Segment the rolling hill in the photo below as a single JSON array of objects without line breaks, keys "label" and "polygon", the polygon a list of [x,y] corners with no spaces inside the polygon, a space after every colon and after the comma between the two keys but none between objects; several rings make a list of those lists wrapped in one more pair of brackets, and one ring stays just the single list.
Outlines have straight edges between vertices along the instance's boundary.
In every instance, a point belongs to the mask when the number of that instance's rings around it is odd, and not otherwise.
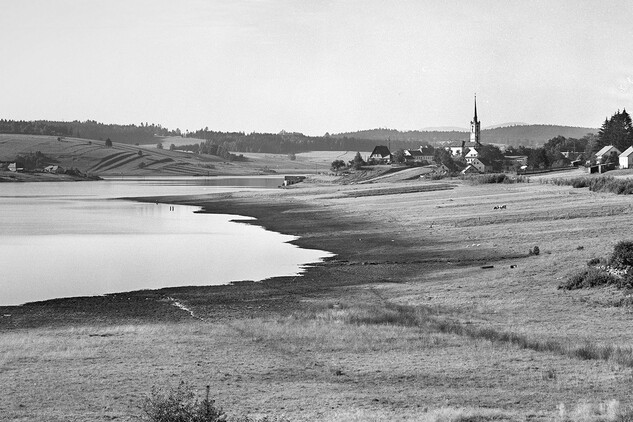
[{"label": "rolling hill", "polygon": [[[355,153],[327,152],[297,154],[293,160],[287,154],[244,153],[244,161],[236,161],[230,162],[216,156],[203,154],[194,154],[157,148],[155,144],[144,146],[137,146],[121,143],[113,142],[112,147],[106,147],[103,141],[74,138],[64,138],[60,141],[57,136],[0,134],[0,162],[15,162],[17,157],[40,152],[46,159],[45,165],[59,165],[66,169],[77,169],[83,173],[99,176],[204,176],[282,174],[301,174],[328,171],[331,161],[338,158],[352,159]],[[166,147],[172,143],[172,138],[165,138],[164,143]],[[203,142],[199,139],[188,138],[188,143]]]}]

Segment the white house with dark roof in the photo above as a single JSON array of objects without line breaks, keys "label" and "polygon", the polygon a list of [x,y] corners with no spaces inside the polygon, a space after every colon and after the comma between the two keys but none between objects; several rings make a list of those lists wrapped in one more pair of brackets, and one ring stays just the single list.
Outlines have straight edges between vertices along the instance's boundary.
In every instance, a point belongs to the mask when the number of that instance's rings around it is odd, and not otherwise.
[{"label": "white house with dark roof", "polygon": [[630,146],[623,152],[619,155],[619,162],[620,168],[632,168],[633,166],[633,146]]},{"label": "white house with dark roof", "polygon": [[466,161],[468,164],[472,164],[473,159],[477,158],[479,156],[479,152],[474,148],[470,148],[464,157]]},{"label": "white house with dark roof", "polygon": [[392,161],[392,154],[387,146],[376,146],[370,155],[369,160],[382,164],[390,164]]}]

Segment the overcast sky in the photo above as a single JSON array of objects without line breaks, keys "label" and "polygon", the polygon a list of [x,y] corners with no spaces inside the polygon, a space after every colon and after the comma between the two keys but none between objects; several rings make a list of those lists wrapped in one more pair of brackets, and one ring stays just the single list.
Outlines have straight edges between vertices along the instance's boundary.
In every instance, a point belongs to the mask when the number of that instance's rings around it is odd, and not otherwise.
[{"label": "overcast sky", "polygon": [[284,130],[316,135],[382,127],[406,130],[446,126],[468,127],[472,117],[473,94],[477,93],[479,117],[483,127],[510,122],[518,122],[597,127],[620,108],[633,109],[633,2],[629,0],[510,1],[504,0],[459,1],[443,0],[304,0],[0,0],[0,118],[32,120],[95,120],[108,123],[158,123],[169,128],[275,132]]}]

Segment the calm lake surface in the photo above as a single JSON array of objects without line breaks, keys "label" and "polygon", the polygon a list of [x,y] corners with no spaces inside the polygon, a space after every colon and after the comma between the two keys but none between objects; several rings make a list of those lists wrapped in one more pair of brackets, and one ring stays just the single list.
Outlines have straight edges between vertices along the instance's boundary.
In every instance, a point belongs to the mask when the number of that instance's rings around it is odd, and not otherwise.
[{"label": "calm lake surface", "polygon": [[296,237],[267,231],[260,227],[231,221],[239,217],[228,215],[196,214],[197,207],[150,204],[111,199],[136,196],[181,195],[277,187],[282,181],[280,177],[217,178],[117,179],[96,182],[28,183],[0,183],[0,305],[14,305],[53,298],[91,295],[175,286],[227,284],[232,281],[249,280],[257,281],[276,276],[290,276],[300,274],[306,264],[317,262],[331,254],[323,251],[302,249],[288,243]]}]

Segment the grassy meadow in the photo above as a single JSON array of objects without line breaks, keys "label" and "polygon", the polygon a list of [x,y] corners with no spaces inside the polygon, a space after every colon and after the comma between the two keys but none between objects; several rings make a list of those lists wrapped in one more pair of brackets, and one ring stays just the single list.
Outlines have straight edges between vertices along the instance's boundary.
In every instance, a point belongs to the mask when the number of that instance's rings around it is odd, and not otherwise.
[{"label": "grassy meadow", "polygon": [[[4,386],[0,407],[0,419],[21,421],[138,420],[141,404],[153,386],[168,387],[187,380],[201,392],[210,384],[213,397],[232,419],[242,416],[285,418],[290,421],[578,421],[631,421],[633,377],[633,309],[621,301],[629,293],[610,288],[567,291],[556,288],[593,258],[607,256],[618,241],[630,239],[633,205],[631,197],[535,182],[506,185],[471,185],[460,180],[420,181],[345,185],[322,183],[316,178],[288,189],[265,192],[240,192],[227,199],[199,197],[181,201],[200,204],[213,213],[230,206],[269,228],[302,236],[297,244],[334,251],[338,257],[310,268],[302,278],[217,288],[172,289],[163,293],[184,306],[178,319],[165,317],[135,318],[129,309],[124,321],[114,312],[100,314],[86,307],[72,312],[63,302],[0,309],[0,384]],[[73,313],[66,323],[35,317],[61,309]],[[147,293],[146,306],[172,306],[152,299],[162,292]],[[537,256],[527,254],[536,245],[541,251]]]}]

